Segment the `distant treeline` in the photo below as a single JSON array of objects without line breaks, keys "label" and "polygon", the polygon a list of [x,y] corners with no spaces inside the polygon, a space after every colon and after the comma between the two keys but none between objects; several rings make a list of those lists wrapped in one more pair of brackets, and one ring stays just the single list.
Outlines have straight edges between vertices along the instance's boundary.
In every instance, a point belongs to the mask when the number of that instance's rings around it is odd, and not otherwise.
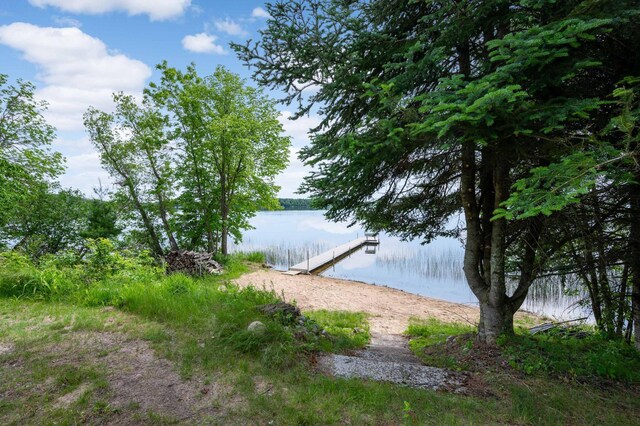
[{"label": "distant treeline", "polygon": [[293,198],[279,198],[278,200],[280,204],[284,210],[317,210],[318,208],[313,205],[312,199],[307,199],[299,198],[301,199]]}]

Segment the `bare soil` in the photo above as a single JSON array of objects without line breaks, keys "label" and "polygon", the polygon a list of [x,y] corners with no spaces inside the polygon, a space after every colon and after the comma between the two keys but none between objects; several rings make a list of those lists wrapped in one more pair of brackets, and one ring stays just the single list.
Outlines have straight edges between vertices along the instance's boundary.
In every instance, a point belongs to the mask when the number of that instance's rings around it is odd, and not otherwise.
[{"label": "bare soil", "polygon": [[[179,375],[173,362],[158,356],[148,342],[138,339],[132,339],[123,333],[115,332],[69,332],[62,341],[41,347],[36,351],[51,360],[51,369],[82,366],[92,366],[104,372],[109,386],[105,389],[96,389],[101,399],[106,400],[113,411],[106,423],[119,425],[140,424],[141,417],[150,412],[170,421],[189,422],[200,421],[204,418],[216,418],[225,417],[228,409],[233,409],[240,401],[229,386],[210,378],[206,383],[202,378],[196,377],[186,380]],[[82,397],[84,393],[93,389],[91,382],[84,382],[73,391],[58,397],[52,407],[57,408],[68,408]],[[49,380],[42,384],[39,393],[54,393],[55,381]],[[103,423],[105,418],[91,418],[92,423]],[[4,395],[7,399],[11,399],[12,395]],[[19,362],[14,367],[21,368]]]}]

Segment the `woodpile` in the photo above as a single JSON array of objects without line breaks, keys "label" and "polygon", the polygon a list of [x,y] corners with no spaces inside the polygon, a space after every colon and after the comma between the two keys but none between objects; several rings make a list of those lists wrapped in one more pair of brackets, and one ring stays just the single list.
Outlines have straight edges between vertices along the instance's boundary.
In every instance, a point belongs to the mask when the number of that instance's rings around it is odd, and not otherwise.
[{"label": "woodpile", "polygon": [[169,273],[180,272],[189,275],[201,276],[207,274],[218,274],[222,272],[222,266],[213,259],[211,254],[191,251],[171,251],[164,257],[167,264],[167,272]]}]

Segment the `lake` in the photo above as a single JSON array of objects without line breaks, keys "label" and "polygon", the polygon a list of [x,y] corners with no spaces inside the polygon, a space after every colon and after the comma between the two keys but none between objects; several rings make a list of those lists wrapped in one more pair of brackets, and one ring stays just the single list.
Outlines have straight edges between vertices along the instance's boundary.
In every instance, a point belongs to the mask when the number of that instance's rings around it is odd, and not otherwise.
[{"label": "lake", "polygon": [[[322,272],[322,276],[361,281],[390,287],[425,296],[477,306],[477,300],[467,285],[462,270],[463,246],[461,241],[451,238],[439,238],[423,246],[417,241],[404,241],[382,233],[379,237],[379,246],[366,246]],[[232,251],[264,251],[268,263],[278,270],[287,270],[289,266],[303,261],[320,253],[364,235],[363,229],[357,226],[348,227],[346,223],[327,222],[322,211],[278,211],[274,212],[260,212],[250,221],[254,229],[245,232],[242,243],[230,246]],[[585,316],[584,310],[576,305],[577,296],[566,296],[558,284],[539,282],[532,287],[522,309],[562,320]]]}]

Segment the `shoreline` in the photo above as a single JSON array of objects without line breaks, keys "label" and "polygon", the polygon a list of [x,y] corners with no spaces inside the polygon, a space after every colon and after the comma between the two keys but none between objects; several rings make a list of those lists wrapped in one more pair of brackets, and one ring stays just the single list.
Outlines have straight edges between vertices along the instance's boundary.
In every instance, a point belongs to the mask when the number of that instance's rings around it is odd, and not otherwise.
[{"label": "shoreline", "polygon": [[[369,321],[372,333],[389,334],[401,334],[405,332],[411,318],[425,319],[433,317],[445,322],[461,322],[477,325],[479,317],[479,308],[463,304],[422,296],[388,286],[315,275],[285,275],[280,271],[269,269],[262,269],[244,275],[232,281],[241,287],[253,286],[260,289],[273,290],[289,302],[295,301],[302,311],[323,309],[365,312],[370,315]],[[539,318],[531,313],[518,312],[515,318]]]}]

